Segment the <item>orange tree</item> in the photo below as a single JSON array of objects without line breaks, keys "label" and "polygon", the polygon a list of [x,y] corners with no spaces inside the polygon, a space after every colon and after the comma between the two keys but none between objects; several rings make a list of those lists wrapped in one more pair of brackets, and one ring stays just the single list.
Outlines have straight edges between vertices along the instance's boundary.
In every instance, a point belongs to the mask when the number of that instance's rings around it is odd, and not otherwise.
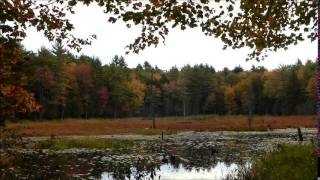
[{"label": "orange tree", "polygon": [[33,95],[27,92],[24,88],[26,82],[26,78],[19,70],[24,60],[19,47],[15,42],[10,41],[2,44],[0,44],[0,105],[0,126],[3,126],[5,118],[14,117],[17,113],[21,113],[32,112],[38,110],[39,106],[35,103]]},{"label": "orange tree", "polygon": [[19,43],[26,35],[25,31],[29,27],[36,27],[37,30],[42,30],[47,38],[51,41],[61,42],[63,39],[67,43],[69,47],[79,50],[81,44],[90,44],[90,38],[94,38],[94,36],[87,39],[80,39],[75,37],[68,33],[73,27],[65,17],[67,11],[72,11],[72,9],[68,7],[62,7],[61,5],[63,1],[42,1],[39,3],[33,0],[4,0],[0,2],[0,84],[0,125],[3,126],[6,118],[14,117],[19,113],[25,113],[37,111],[39,108],[32,94],[26,91],[24,87],[27,81],[25,76],[20,69],[23,68],[22,66],[25,60],[22,54]]}]

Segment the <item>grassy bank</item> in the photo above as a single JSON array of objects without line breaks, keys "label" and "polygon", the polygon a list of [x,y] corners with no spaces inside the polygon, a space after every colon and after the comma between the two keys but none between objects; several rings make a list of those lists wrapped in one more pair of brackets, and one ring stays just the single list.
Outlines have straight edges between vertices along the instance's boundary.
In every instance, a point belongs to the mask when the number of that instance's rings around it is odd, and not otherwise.
[{"label": "grassy bank", "polygon": [[[14,123],[8,123],[7,127],[11,129],[16,129],[18,133],[24,136],[39,136],[62,135],[97,135],[120,134],[131,134],[154,135],[159,135],[163,132],[166,134],[171,134],[180,131],[190,130],[197,131],[219,131],[223,130],[240,131],[244,131],[249,130],[246,116],[193,116],[185,118],[182,117],[172,118],[160,118],[156,120],[156,129],[150,129],[151,120],[144,120],[135,118],[131,119],[96,119],[82,120],[78,119],[56,120],[34,121],[22,121]],[[251,130],[263,130],[279,128],[290,128],[299,127],[316,128],[316,116],[256,116],[254,119]]]},{"label": "grassy bank", "polygon": [[243,179],[260,180],[288,180],[286,179],[295,180],[312,180],[316,179],[317,173],[316,145],[280,145],[275,151],[270,153],[266,155],[262,158],[253,163],[252,169],[245,173],[242,173]]},{"label": "grassy bank", "polygon": [[37,149],[61,150],[75,148],[97,149],[102,149],[100,150],[107,149],[128,149],[132,147],[138,143],[136,141],[124,140],[106,140],[91,138],[72,139],[62,138],[58,138],[56,139],[51,139],[43,141],[38,142],[35,147]]}]

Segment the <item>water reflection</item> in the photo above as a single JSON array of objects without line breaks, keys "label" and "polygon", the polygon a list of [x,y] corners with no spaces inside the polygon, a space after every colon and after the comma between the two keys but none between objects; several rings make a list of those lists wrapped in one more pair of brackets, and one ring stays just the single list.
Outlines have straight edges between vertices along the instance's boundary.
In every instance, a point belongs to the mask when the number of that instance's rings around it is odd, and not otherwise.
[{"label": "water reflection", "polygon": [[223,162],[219,162],[216,166],[209,169],[198,169],[194,168],[190,170],[185,169],[181,164],[178,169],[174,168],[170,165],[165,165],[161,166],[160,170],[161,171],[157,173],[160,175],[161,179],[165,179],[169,180],[169,179],[173,180],[184,179],[190,179],[195,180],[200,179],[204,180],[205,179],[222,179],[226,178],[229,174],[231,174],[235,173],[238,167],[237,165],[233,163],[229,166]]},{"label": "water reflection", "polygon": [[[192,161],[200,162],[200,159],[191,159],[195,157],[187,157],[177,156],[173,157],[157,154],[140,156],[142,155],[128,155],[97,153],[81,153],[77,154],[69,153],[56,154],[28,153],[24,153],[19,155],[20,158],[15,162],[14,167],[8,167],[6,169],[15,168],[11,175],[7,174],[4,179],[61,179],[91,179],[114,180],[134,179],[138,180],[155,179],[153,180],[197,179],[225,179],[229,175],[235,176],[237,169],[241,166],[234,162],[229,162],[217,160],[215,156],[206,156],[206,160],[199,164]],[[164,159],[168,159],[168,161],[164,163]]]},{"label": "water reflection", "polygon": [[[157,180],[161,179],[225,179],[230,174],[234,176],[241,162],[247,162],[248,155],[244,152],[250,152],[243,148],[237,143],[230,142],[220,144],[217,142],[213,145],[209,143],[201,143],[194,141],[180,141],[180,143],[175,143],[170,142],[151,142],[129,153],[118,151],[103,151],[71,150],[63,152],[56,152],[50,151],[46,152],[38,151],[33,151],[29,153],[23,152],[16,154],[17,160],[10,165],[4,168],[6,173],[3,177],[6,179],[70,179],[96,179],[111,180],[134,179],[138,180],[153,179]],[[13,169],[12,173],[7,173],[9,169]],[[206,142],[208,140],[200,140]]]},{"label": "water reflection", "polygon": [[[176,167],[171,164],[165,164],[161,165],[159,169],[158,169],[153,173],[155,174],[154,179],[169,180],[219,180],[228,178],[231,174],[233,177],[239,168],[239,165],[238,165],[234,163],[230,164],[230,165],[223,162],[218,162],[215,166],[208,169],[202,168],[197,168],[187,169],[181,164],[177,167]],[[117,179],[111,174],[113,173],[103,172],[101,176],[101,180],[110,180]],[[136,179],[134,174],[133,174],[129,177],[126,178],[128,179]],[[147,177],[143,177],[143,179],[152,179],[151,177],[145,176]],[[134,167],[131,171],[136,172],[135,168]]]}]

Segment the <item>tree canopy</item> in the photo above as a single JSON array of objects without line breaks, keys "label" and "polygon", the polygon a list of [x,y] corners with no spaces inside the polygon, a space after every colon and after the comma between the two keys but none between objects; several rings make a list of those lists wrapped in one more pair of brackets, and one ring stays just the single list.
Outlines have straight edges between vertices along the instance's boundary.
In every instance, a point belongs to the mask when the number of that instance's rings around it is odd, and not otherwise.
[{"label": "tree canopy", "polygon": [[124,21],[129,28],[135,25],[142,25],[141,33],[128,47],[129,51],[137,53],[149,46],[153,45],[157,46],[162,39],[164,41],[169,32],[170,28],[180,28],[182,29],[200,27],[204,34],[221,39],[225,44],[225,48],[229,47],[236,48],[248,47],[253,50],[249,57],[252,58],[262,59],[267,51],[272,50],[276,51],[281,48],[287,48],[290,44],[295,44],[306,39],[315,40],[317,36],[317,1],[313,0],[308,1],[298,0],[242,0],[238,1],[230,0],[148,0],[150,1],[130,0],[49,0],[45,1],[25,0],[5,0],[0,3],[1,16],[0,21],[2,24],[0,27],[5,38],[10,38],[19,39],[24,38],[26,29],[31,26],[43,31],[45,36],[52,41],[65,41],[69,47],[80,50],[80,45],[90,43],[94,35],[86,39],[81,39],[73,36],[71,32],[73,28],[73,24],[66,16],[67,13],[74,13],[74,7],[78,4],[90,5],[96,3],[103,9],[107,16],[109,22],[114,23],[120,20]]}]

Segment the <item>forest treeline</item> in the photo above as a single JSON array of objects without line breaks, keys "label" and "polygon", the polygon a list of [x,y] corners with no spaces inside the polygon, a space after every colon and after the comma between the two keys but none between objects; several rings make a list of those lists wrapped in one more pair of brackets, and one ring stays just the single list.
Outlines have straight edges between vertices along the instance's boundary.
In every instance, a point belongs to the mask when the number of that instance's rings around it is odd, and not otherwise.
[{"label": "forest treeline", "polygon": [[[252,67],[250,71],[245,71],[239,66],[230,70],[226,68],[221,71],[216,71],[212,66],[200,64],[192,66],[187,65],[179,69],[173,66],[168,72],[152,66],[147,62],[134,68],[128,68],[124,58],[115,55],[110,64],[102,65],[99,59],[86,56],[77,57],[65,51],[61,45],[55,45],[52,50],[42,48],[36,53],[22,50],[25,61],[22,67],[14,70],[25,74],[26,90],[32,93],[40,107],[38,111],[31,114],[18,116],[19,118],[42,119],[85,118],[104,118],[134,116],[145,117],[175,116],[205,114],[246,114],[277,115],[316,114],[316,63],[308,60],[305,64],[298,60],[296,64],[281,66],[277,69],[269,71],[262,67]],[[224,61],[218,59],[215,61]]]}]

